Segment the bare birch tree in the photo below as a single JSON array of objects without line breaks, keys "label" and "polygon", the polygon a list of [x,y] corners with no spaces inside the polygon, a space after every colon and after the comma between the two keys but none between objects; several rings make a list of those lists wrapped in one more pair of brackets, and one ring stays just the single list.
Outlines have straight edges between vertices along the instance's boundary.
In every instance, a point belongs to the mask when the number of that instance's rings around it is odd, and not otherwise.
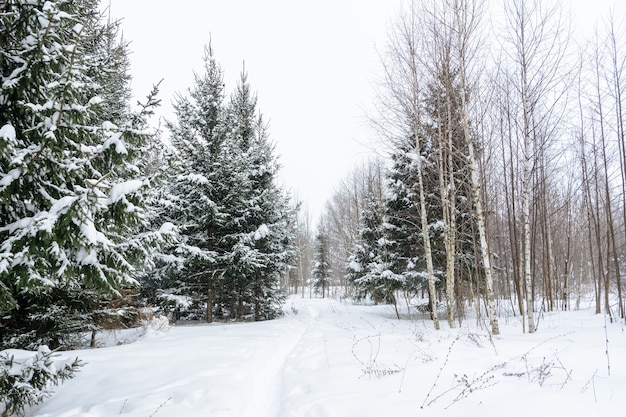
[{"label": "bare birch tree", "polygon": [[[457,186],[456,169],[459,164],[455,164],[459,147],[455,137],[459,134],[456,103],[459,92],[455,90],[455,65],[453,61],[453,29],[451,20],[452,12],[445,2],[433,1],[424,1],[416,13],[421,17],[418,24],[422,29],[421,34],[423,43],[429,45],[418,55],[423,81],[428,86],[421,100],[426,103],[418,103],[420,107],[425,107],[423,120],[417,128],[431,138],[429,145],[435,153],[438,177],[441,215],[445,256],[445,293],[447,322],[451,328],[455,327],[456,292],[457,224]],[[424,146],[419,144],[419,150]]]},{"label": "bare birch tree", "polygon": [[502,46],[507,58],[510,81],[515,87],[520,109],[520,117],[515,122],[516,130],[523,143],[522,160],[522,210],[521,214],[522,232],[521,245],[523,249],[522,262],[523,284],[528,332],[533,333],[536,327],[534,315],[534,278],[532,274],[532,260],[536,254],[532,239],[531,206],[534,197],[535,171],[539,155],[538,150],[543,150],[552,128],[546,127],[554,121],[552,117],[562,97],[563,68],[566,49],[566,37],[564,37],[564,23],[559,5],[555,4],[547,8],[538,0],[511,0],[506,2],[505,11],[506,26],[509,36],[505,37]]},{"label": "bare birch tree", "polygon": [[[608,34],[606,43],[608,51],[608,69],[606,77],[610,95],[614,101],[614,106],[613,110],[616,141],[618,146],[621,197],[622,211],[622,222],[623,232],[621,242],[622,248],[626,241],[626,142],[624,104],[624,90],[626,86],[626,57],[625,50],[626,46],[623,42],[624,29],[617,26],[615,20],[615,15],[611,13],[608,20],[607,27]],[[615,251],[614,262],[616,270],[618,302],[619,315],[622,319],[626,319],[626,304],[623,296],[622,281],[619,266],[617,242],[621,241],[615,238],[615,233],[613,233],[613,247]]]},{"label": "bare birch tree", "polygon": [[456,35],[456,50],[459,68],[460,82],[460,112],[464,135],[468,150],[467,160],[470,170],[470,175],[480,242],[481,254],[485,277],[486,295],[488,306],[488,311],[491,328],[494,335],[499,334],[499,327],[496,313],[491,260],[487,239],[487,234],[483,209],[481,186],[483,182],[480,177],[481,173],[478,166],[474,148],[474,139],[470,131],[469,111],[466,92],[470,91],[469,78],[471,74],[471,62],[476,55],[478,25],[480,24],[482,2],[471,0],[453,0],[454,19]]}]

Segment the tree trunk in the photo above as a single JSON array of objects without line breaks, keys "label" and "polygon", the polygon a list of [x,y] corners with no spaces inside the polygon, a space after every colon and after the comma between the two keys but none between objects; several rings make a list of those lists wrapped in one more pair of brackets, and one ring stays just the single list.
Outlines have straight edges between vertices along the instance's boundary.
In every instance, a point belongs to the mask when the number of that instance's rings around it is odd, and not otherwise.
[{"label": "tree trunk", "polygon": [[[524,250],[524,265],[523,269],[527,319],[528,329],[529,333],[534,333],[535,329],[534,318],[534,302],[532,288],[531,263],[531,239],[530,216],[530,201],[532,150],[532,145],[530,127],[530,107],[528,94],[528,89],[526,55],[522,55],[522,84],[523,116],[524,153],[523,168],[523,181],[522,190],[523,194],[522,211],[523,235],[524,242],[523,246]],[[522,42],[524,41],[523,32],[522,30]]]},{"label": "tree trunk", "polygon": [[261,296],[260,281],[259,272],[255,270],[255,276],[254,299],[254,320],[256,321],[260,321],[261,319],[261,307],[260,302]]},{"label": "tree trunk", "polygon": [[207,301],[207,310],[206,319],[207,323],[212,323],[213,321],[213,314],[212,310],[213,304],[213,296],[212,279],[208,279]]},{"label": "tree trunk", "polygon": [[[622,198],[622,220],[624,229],[624,235],[626,238],[626,157],[625,128],[623,108],[622,93],[623,89],[622,80],[623,59],[620,55],[617,43],[617,36],[615,32],[614,21],[613,16],[611,16],[610,23],[610,30],[609,39],[611,58],[612,79],[615,107],[617,138],[620,161],[621,184]],[[617,280],[618,302],[618,306],[619,314],[622,319],[626,318],[626,306],[623,298],[621,277],[618,269],[616,275]],[[617,257],[616,252],[614,261],[617,269],[619,264]],[[616,251],[615,241],[613,242],[614,250]]]},{"label": "tree trunk", "polygon": [[418,133],[417,125],[414,130],[416,145],[416,150],[418,161],[418,180],[420,207],[420,213],[423,243],[424,247],[424,254],[426,259],[428,280],[429,296],[429,303],[432,315],[434,326],[436,330],[440,329],[439,319],[437,313],[437,306],[435,280],[429,226],[426,208],[426,201],[424,189],[420,141]]},{"label": "tree trunk", "polygon": [[[437,146],[438,157],[437,166],[438,164],[439,189],[443,221],[444,244],[446,257],[446,315],[448,323],[451,329],[455,327],[454,317],[455,305],[455,271],[456,243],[455,245],[456,223],[455,192],[452,156],[452,149],[453,149],[451,137],[452,132],[451,121],[451,104],[448,99],[446,105],[446,120],[447,136],[442,130],[440,122],[437,134],[438,142]],[[440,109],[436,110],[440,113]]]},{"label": "tree trunk", "polygon": [[485,218],[483,210],[480,172],[478,168],[478,162],[475,156],[473,140],[469,129],[469,115],[466,95],[468,91],[467,78],[466,46],[468,45],[468,39],[462,38],[474,29],[472,25],[477,16],[470,16],[470,21],[465,20],[469,17],[463,13],[468,13],[467,4],[462,1],[455,1],[455,12],[458,40],[458,51],[461,98],[460,113],[464,136],[468,147],[467,161],[469,166],[472,192],[475,207],[485,279],[486,296],[488,307],[488,311],[492,334],[499,335],[499,327],[496,312],[491,261],[488,245]]}]

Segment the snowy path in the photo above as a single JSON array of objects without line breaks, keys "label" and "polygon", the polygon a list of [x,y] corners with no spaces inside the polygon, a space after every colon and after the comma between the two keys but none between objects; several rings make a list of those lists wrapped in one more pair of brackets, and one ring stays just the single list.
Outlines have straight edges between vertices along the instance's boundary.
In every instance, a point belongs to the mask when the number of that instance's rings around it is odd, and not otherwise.
[{"label": "snowy path", "polygon": [[504,409],[509,417],[545,414],[547,409],[558,409],[560,414],[572,417],[606,414],[619,415],[626,407],[626,355],[626,332],[622,323],[608,324],[611,376],[607,374],[606,341],[602,317],[589,312],[546,313],[536,334],[522,334],[514,318],[501,321],[502,335],[491,343],[485,331],[468,320],[461,329],[444,329],[436,333],[427,321],[396,320],[390,306],[362,306],[330,300],[291,298],[285,307],[286,317],[268,322],[171,327],[167,332],[153,333],[132,344],[100,349],[65,353],[79,356],[87,364],[76,377],[57,389],[55,395],[30,413],[31,417],[355,417],[406,415],[464,417],[468,415],[502,415]]},{"label": "snowy path", "polygon": [[[310,305],[297,314],[287,309],[288,315],[280,320],[258,323],[219,324],[175,327],[162,334],[151,335],[133,344],[103,349],[75,352],[87,365],[79,374],[78,378],[69,381],[57,390],[57,394],[40,408],[35,416],[147,416],[158,410],[157,416],[228,416],[257,417],[282,415],[285,396],[290,396],[290,389],[284,387],[284,378],[293,372],[294,364],[301,363],[301,354],[311,348],[306,345],[319,334],[312,329],[318,324],[319,307]],[[318,300],[323,305],[334,302]],[[78,397],[82,400],[74,406]]]},{"label": "snowy path", "polygon": [[273,344],[275,348],[268,357],[264,357],[258,358],[259,365],[252,376],[252,382],[250,388],[250,392],[246,397],[245,404],[245,408],[240,416],[279,416],[281,412],[281,406],[283,398],[284,370],[286,361],[294,354],[295,347],[300,344],[304,336],[309,329],[309,325],[300,327],[284,329],[286,334],[277,335],[278,339]]}]

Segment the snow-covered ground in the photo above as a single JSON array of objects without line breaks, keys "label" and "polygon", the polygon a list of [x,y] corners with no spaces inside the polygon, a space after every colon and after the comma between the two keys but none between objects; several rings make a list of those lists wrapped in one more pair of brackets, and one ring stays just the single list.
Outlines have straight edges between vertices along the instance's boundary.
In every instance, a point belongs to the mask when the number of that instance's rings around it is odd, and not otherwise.
[{"label": "snow-covered ground", "polygon": [[392,307],[355,305],[348,302],[294,297],[287,302],[283,318],[268,322],[179,326],[148,332],[142,339],[130,344],[91,350],[64,352],[63,356],[78,356],[87,363],[74,379],[57,388],[52,397],[29,413],[37,417],[104,416],[206,417],[346,417],[419,415],[424,416],[538,416],[552,414],[568,416],[622,415],[626,407],[626,335],[623,323],[605,324],[604,317],[589,311],[543,314],[536,334],[523,334],[517,318],[501,319],[501,335],[492,339],[482,325],[467,320],[460,328],[450,329],[442,322],[443,330],[435,331],[428,320],[395,320]]}]

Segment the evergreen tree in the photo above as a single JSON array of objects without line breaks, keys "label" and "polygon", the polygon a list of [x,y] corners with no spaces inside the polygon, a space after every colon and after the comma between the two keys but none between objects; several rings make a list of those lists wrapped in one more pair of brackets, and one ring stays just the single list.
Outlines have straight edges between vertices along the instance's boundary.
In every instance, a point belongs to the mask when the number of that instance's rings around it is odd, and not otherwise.
[{"label": "evergreen tree", "polygon": [[[182,307],[197,311],[207,304],[213,306],[214,294],[218,285],[219,267],[216,243],[220,237],[219,233],[227,218],[223,207],[228,205],[241,179],[230,156],[236,154],[225,140],[224,82],[222,72],[210,46],[205,50],[203,74],[195,74],[195,82],[187,97],[180,95],[174,105],[177,122],[167,122],[172,150],[167,156],[170,161],[169,174],[158,188],[155,198],[158,202],[157,222],[169,222],[177,226],[180,235],[177,243],[159,254],[156,268],[144,279],[144,287],[163,307]],[[207,320],[211,321],[213,308],[207,308]]]},{"label": "evergreen tree", "polygon": [[317,294],[317,292],[321,291],[323,299],[325,296],[328,288],[329,288],[331,279],[330,256],[330,248],[328,240],[328,235],[320,225],[316,238],[316,250],[313,267],[311,274],[311,283]]},{"label": "evergreen tree", "polygon": [[[137,164],[151,137],[145,120],[157,103],[152,94],[141,111],[132,115],[121,106],[116,114],[106,103],[113,91],[120,91],[123,82],[116,87],[108,85],[105,75],[122,71],[108,55],[111,50],[102,46],[110,41],[110,29],[100,22],[96,1],[76,1],[11,0],[2,5],[0,35],[0,61],[2,80],[0,95],[0,239],[1,324],[4,328],[0,346],[33,347],[40,342],[59,347],[67,335],[76,333],[92,323],[91,311],[103,296],[120,296],[123,288],[136,285],[135,277],[141,268],[150,266],[149,248],[160,236],[146,229],[143,195],[150,182]],[[26,330],[35,332],[30,338],[24,336]]]},{"label": "evergreen tree", "polygon": [[277,185],[279,166],[274,155],[274,148],[269,140],[266,127],[256,109],[256,97],[252,94],[244,71],[229,106],[229,139],[239,146],[240,162],[245,181],[241,190],[241,198],[236,201],[242,205],[232,207],[230,218],[232,222],[225,227],[232,233],[225,241],[233,244],[225,248],[223,259],[225,281],[238,288],[230,293],[236,297],[230,300],[232,316],[236,304],[236,317],[240,317],[251,309],[255,320],[268,319],[276,316],[284,300],[284,294],[278,287],[280,275],[286,273],[288,266],[295,260],[296,214],[289,199]]},{"label": "evergreen tree", "polygon": [[348,279],[357,289],[357,299],[361,299],[369,295],[376,303],[381,302],[396,304],[395,291],[403,287],[404,277],[398,273],[399,262],[394,258],[398,255],[394,249],[395,243],[389,239],[389,234],[386,229],[383,203],[368,195],[365,200],[365,206],[361,212],[359,238],[352,255],[350,257],[348,267]]},{"label": "evergreen tree", "polygon": [[[386,205],[389,239],[395,243],[392,247],[397,266],[406,280],[405,289],[411,292],[422,291],[427,288],[427,276],[424,252],[418,193],[417,164],[421,164],[434,270],[438,290],[447,283],[447,271],[458,273],[463,280],[476,279],[474,248],[477,230],[474,221],[469,170],[465,156],[467,147],[464,138],[458,108],[454,105],[460,98],[453,73],[430,82],[421,104],[423,111],[417,131],[421,145],[420,154],[416,154],[415,137],[412,133],[398,142],[391,156],[392,166],[388,174],[388,189]],[[448,242],[452,247],[446,252],[446,232],[455,235]],[[447,262],[449,255],[453,262],[453,270]],[[433,298],[437,294],[428,294]]]},{"label": "evergreen tree", "polygon": [[426,289],[428,286],[420,216],[420,210],[417,173],[417,162],[422,164],[423,175],[430,229],[430,234],[436,277],[440,282],[443,278],[442,269],[445,264],[445,254],[442,247],[441,216],[440,202],[437,197],[438,187],[435,157],[431,143],[425,142],[420,156],[415,153],[415,138],[410,136],[398,143],[391,156],[392,166],[387,174],[387,189],[385,205],[387,219],[385,224],[388,237],[395,244],[389,249],[393,251],[392,256],[396,265],[394,270],[403,275],[407,292],[415,294]]},{"label": "evergreen tree", "polygon": [[222,72],[209,47],[205,56],[205,73],[196,77],[196,84],[190,91],[190,98],[181,97],[176,104],[177,124],[170,123],[171,139],[177,162],[165,188],[161,206],[164,218],[180,228],[180,243],[163,256],[163,265],[151,279],[156,290],[167,301],[183,295],[192,307],[205,303],[207,320],[227,317],[238,319],[251,315],[257,320],[275,317],[282,302],[282,294],[278,287],[280,274],[285,272],[294,255],[295,215],[288,199],[275,183],[278,167],[266,129],[256,111],[256,102],[244,75],[229,103],[225,104]]},{"label": "evergreen tree", "polygon": [[0,413],[1,417],[18,416],[23,416],[26,408],[40,403],[53,393],[52,387],[74,377],[74,375],[84,364],[76,358],[73,362],[56,358],[55,353],[46,346],[42,346],[34,353],[30,357],[17,359],[7,351],[0,352]]}]

